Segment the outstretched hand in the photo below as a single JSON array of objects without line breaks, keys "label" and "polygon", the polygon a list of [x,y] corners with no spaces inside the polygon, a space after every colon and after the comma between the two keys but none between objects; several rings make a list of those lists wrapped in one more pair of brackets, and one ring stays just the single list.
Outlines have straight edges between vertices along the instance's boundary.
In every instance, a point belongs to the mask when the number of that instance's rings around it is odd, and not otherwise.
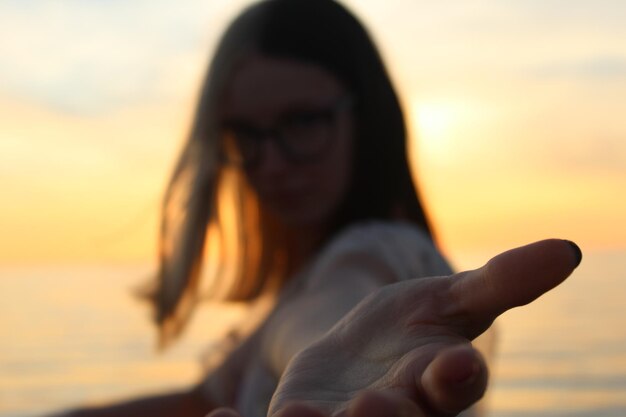
[{"label": "outstretched hand", "polygon": [[[383,287],[360,303],[321,339],[294,357],[287,368],[272,399],[268,415],[272,417],[318,417],[337,416],[376,417],[400,415],[435,416],[455,415],[481,398],[487,385],[487,368],[480,354],[471,347],[470,342],[488,328],[497,316],[509,309],[529,303],[566,279],[581,261],[580,249],[570,242],[559,240],[545,240],[500,254],[481,268],[445,277],[424,278],[401,282]],[[210,416],[225,417],[235,415],[230,411],[221,410]]]}]

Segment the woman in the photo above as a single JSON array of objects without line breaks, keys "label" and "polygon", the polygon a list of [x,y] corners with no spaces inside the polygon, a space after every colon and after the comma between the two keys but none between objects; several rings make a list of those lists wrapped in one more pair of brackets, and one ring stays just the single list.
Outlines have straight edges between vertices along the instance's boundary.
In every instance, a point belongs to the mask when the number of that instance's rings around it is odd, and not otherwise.
[{"label": "woman", "polygon": [[[382,285],[417,276],[449,275],[450,269],[433,246],[429,223],[411,178],[406,152],[406,135],[402,111],[382,61],[364,28],[342,7],[330,0],[274,0],[253,5],[233,22],[219,44],[203,87],[193,128],[166,196],[162,241],[161,283],[156,299],[162,343],[167,343],[180,329],[190,311],[197,286],[207,225],[209,243],[218,241],[223,252],[231,248],[215,271],[216,292],[225,293],[228,299],[249,300],[279,286],[281,293],[273,312],[243,349],[250,345],[263,351],[259,356],[235,361],[246,370],[224,369],[215,384],[223,387],[226,379],[234,378],[230,392],[207,394],[219,403],[232,403],[236,391],[243,407],[267,408],[268,396],[289,359],[330,327],[369,292]],[[269,391],[261,398],[247,398],[257,395],[259,383]],[[218,203],[231,202],[222,213]],[[269,376],[258,370],[269,367]],[[228,266],[225,259],[237,259]]]},{"label": "woman", "polygon": [[[75,415],[201,416],[220,406],[233,407],[245,417],[266,416],[272,396],[290,361],[299,353],[296,366],[302,363],[302,352],[316,352],[313,357],[333,357],[335,351],[308,349],[328,339],[328,331],[365,297],[381,287],[412,278],[449,275],[451,270],[435,247],[429,221],[412,180],[406,153],[406,132],[401,108],[384,66],[366,31],[352,15],[332,0],[267,0],[248,8],[231,24],[217,48],[199,99],[195,121],[165,196],[161,236],[161,266],[154,302],[162,347],[181,332],[196,302],[202,275],[209,279],[211,294],[217,299],[254,301],[264,296],[275,297],[270,310],[252,333],[235,339],[232,348],[204,380],[187,392],[143,399],[106,408],[77,411]],[[284,398],[291,397],[289,378],[284,378],[279,391]],[[484,377],[484,363],[470,350],[470,367],[479,366]],[[363,329],[356,337],[376,337],[376,329]],[[346,327],[351,330],[360,319],[353,314]],[[324,410],[331,413],[344,406],[349,399]],[[332,368],[326,373],[331,381],[338,380]],[[483,391],[486,378],[481,378],[476,388]],[[481,396],[473,393],[463,408]]]}]

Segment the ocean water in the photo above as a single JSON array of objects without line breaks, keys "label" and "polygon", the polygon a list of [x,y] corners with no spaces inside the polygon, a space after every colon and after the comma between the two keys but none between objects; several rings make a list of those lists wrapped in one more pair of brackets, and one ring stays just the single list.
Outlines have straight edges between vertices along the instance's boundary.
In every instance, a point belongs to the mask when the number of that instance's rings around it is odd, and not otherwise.
[{"label": "ocean water", "polygon": [[[201,309],[181,341],[164,353],[156,353],[149,309],[132,296],[132,289],[143,282],[151,271],[148,266],[90,266],[0,267],[0,417],[24,417],[40,415],[78,404],[100,402],[183,387],[201,377],[200,357],[237,319],[240,312],[236,308],[220,312],[210,308]],[[626,251],[587,252],[581,266],[567,282],[531,305],[508,312],[498,322],[497,353],[491,367],[492,374],[487,402],[490,417],[516,417],[529,416],[626,417]],[[487,257],[475,255],[460,259],[455,263],[462,268],[478,267]]]}]

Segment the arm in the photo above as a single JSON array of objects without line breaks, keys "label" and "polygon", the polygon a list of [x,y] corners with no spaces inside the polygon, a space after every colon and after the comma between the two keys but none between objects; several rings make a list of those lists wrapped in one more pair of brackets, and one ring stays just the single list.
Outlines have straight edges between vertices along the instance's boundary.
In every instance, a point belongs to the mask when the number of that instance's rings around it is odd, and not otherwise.
[{"label": "arm", "polygon": [[[481,398],[486,388],[488,376],[486,364],[479,354],[468,343],[485,329],[495,318],[509,309],[527,304],[559,284],[578,266],[582,257],[580,249],[569,241],[547,240],[506,252],[494,258],[480,269],[443,277],[436,277],[389,285],[363,301],[316,343],[295,355],[281,379],[272,401],[268,415],[272,417],[383,417],[403,416],[428,417],[456,414]],[[209,417],[241,417],[233,410],[221,409],[211,413]]]},{"label": "arm", "polygon": [[202,393],[198,385],[192,389],[170,394],[157,395],[128,401],[101,407],[88,407],[70,411],[60,415],[63,417],[135,417],[139,416],[162,417],[170,417],[174,416],[187,417],[203,417],[217,406],[208,402],[206,398]]}]

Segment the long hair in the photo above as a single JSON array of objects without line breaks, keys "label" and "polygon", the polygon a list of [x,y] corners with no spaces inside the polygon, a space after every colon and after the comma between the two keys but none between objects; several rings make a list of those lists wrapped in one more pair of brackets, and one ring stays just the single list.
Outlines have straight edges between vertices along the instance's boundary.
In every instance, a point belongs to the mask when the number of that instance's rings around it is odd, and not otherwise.
[{"label": "long hair", "polygon": [[[202,87],[192,128],[164,197],[160,241],[160,267],[154,300],[161,345],[165,344],[182,329],[197,300],[200,276],[206,276],[212,284],[209,289],[215,296],[230,300],[250,300],[259,295],[271,276],[281,265],[281,253],[262,217],[258,205],[241,172],[220,163],[221,140],[218,131],[216,109],[233,70],[241,60],[252,53],[275,58],[285,58],[318,66],[328,71],[346,86],[354,101],[355,133],[354,164],[351,183],[331,231],[330,236],[347,225],[370,219],[390,219],[399,216],[415,224],[432,238],[430,226],[411,175],[407,155],[406,129],[402,109],[382,60],[368,33],[353,15],[333,0],[266,0],[249,7],[232,22],[219,43]],[[215,253],[202,274],[203,253]]]}]

